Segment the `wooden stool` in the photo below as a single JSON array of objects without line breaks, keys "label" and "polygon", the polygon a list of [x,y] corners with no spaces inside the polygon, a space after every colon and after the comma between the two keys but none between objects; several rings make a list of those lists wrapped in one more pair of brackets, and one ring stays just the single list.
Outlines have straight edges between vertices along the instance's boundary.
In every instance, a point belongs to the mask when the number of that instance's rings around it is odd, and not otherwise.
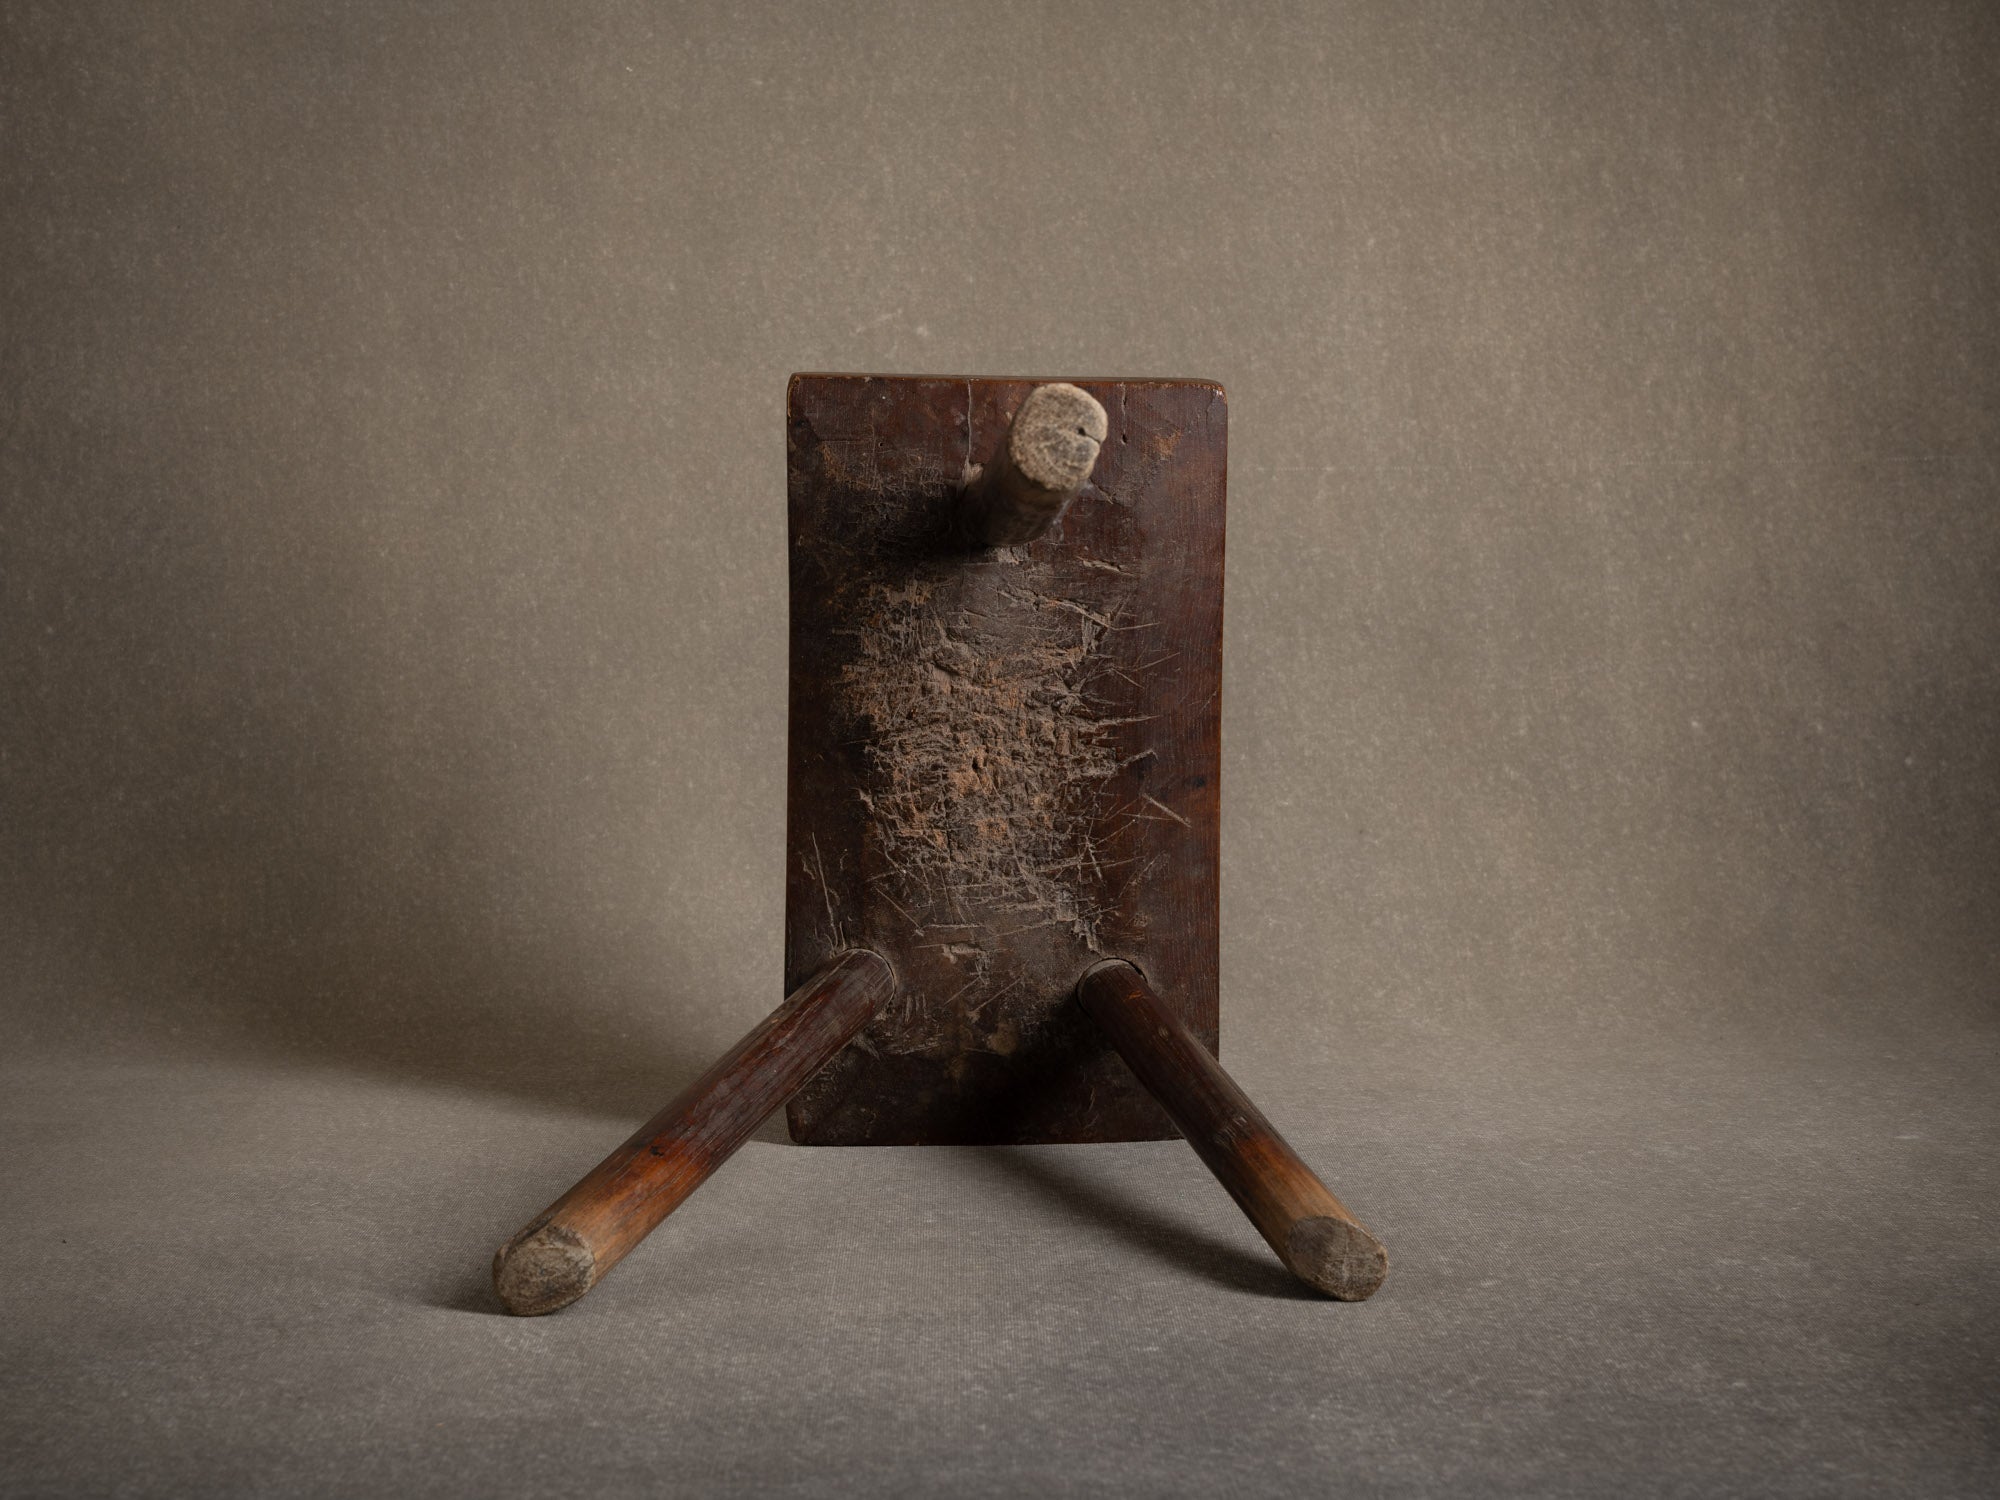
[{"label": "wooden stool", "polygon": [[1294,1274],[1334,1298],[1362,1300],[1382,1283],[1387,1257],[1217,1063],[1219,740],[1227,402],[1219,385],[1173,380],[1077,382],[797,375],[788,400],[791,618],[786,972],[789,997],[770,1018],[496,1254],[494,1284],[510,1312],[548,1313],[582,1296],[786,1100],[792,1137],[803,1144],[1058,1143],[1186,1138]]}]

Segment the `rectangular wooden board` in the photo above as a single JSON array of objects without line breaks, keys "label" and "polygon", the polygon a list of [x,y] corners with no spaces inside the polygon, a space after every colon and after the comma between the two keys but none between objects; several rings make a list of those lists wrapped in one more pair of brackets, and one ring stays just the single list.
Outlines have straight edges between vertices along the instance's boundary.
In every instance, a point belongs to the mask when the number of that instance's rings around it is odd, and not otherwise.
[{"label": "rectangular wooden board", "polygon": [[1227,406],[1219,385],[1181,380],[1073,380],[1104,404],[1110,428],[1089,483],[1052,530],[1021,548],[978,551],[954,539],[952,520],[970,466],[990,461],[1034,380],[797,375],[788,396],[791,609],[786,986],[797,986],[842,945],[869,945],[895,963],[901,995],[795,1097],[788,1112],[793,1139],[810,1144],[1073,1142],[1170,1138],[1175,1130],[1078,1009],[1071,994],[1082,970],[1103,956],[1131,959],[1212,1050],[1217,1044],[1219,733]]}]

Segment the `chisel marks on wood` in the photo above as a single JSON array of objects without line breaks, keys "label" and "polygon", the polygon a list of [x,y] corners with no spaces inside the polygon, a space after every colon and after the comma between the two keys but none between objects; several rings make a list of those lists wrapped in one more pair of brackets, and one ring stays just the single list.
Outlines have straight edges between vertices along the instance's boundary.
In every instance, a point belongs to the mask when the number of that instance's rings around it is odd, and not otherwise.
[{"label": "chisel marks on wood", "polygon": [[1104,896],[1094,833],[1102,789],[1120,768],[1113,731],[1128,720],[1108,711],[1093,689],[1109,669],[1100,652],[1111,620],[1101,599],[1094,608],[1027,587],[955,588],[966,576],[962,565],[955,574],[898,586],[874,584],[865,606],[856,655],[841,671],[846,703],[866,746],[870,785],[860,792],[881,857],[894,875],[893,897],[919,923],[962,924],[988,933],[1061,926],[1094,952]]}]

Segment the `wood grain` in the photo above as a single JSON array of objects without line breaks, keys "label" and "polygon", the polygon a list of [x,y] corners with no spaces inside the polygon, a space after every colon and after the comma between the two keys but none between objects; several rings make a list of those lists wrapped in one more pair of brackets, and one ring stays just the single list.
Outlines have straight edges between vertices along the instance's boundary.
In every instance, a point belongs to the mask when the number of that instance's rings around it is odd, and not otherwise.
[{"label": "wood grain", "polygon": [[558,1200],[498,1250],[493,1283],[506,1310],[522,1316],[552,1312],[578,1299],[696,1189],[755,1129],[858,1031],[896,991],[895,973],[885,958],[862,949],[836,954],[751,1033]]},{"label": "wood grain", "polygon": [[1111,953],[1143,962],[1195,1034],[1216,1041],[1219,736],[1227,407],[1221,388],[1201,381],[1073,381],[1106,412],[1106,434],[1089,480],[1048,531],[1023,547],[973,548],[960,529],[963,481],[1042,381],[798,375],[789,389],[791,640],[786,976],[795,983],[841,946],[861,943],[891,958],[904,982],[900,995],[792,1101],[793,1138],[818,1145],[1130,1140],[1171,1137],[1173,1125],[1068,999],[1083,967]]},{"label": "wood grain", "polygon": [[1193,1148],[1288,1267],[1309,1286],[1341,1300],[1364,1300],[1380,1286],[1388,1270],[1385,1250],[1310,1169],[1131,963],[1110,960],[1087,970],[1076,990],[1082,1008],[1110,1039],[1138,1077],[1163,1104]]}]

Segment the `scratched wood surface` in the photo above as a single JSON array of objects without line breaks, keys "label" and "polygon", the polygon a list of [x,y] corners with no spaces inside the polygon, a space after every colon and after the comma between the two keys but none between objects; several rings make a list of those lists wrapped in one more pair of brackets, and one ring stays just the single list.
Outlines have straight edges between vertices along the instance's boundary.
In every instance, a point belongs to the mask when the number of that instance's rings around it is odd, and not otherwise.
[{"label": "scratched wood surface", "polygon": [[1107,955],[1131,959],[1210,1051],[1217,1046],[1218,811],[1226,402],[1220,386],[1197,381],[1075,381],[1105,405],[1110,428],[1090,482],[1051,530],[1025,546],[983,551],[959,541],[953,514],[970,468],[990,461],[1018,404],[1039,381],[804,375],[793,378],[788,401],[791,621],[786,986],[797,986],[843,945],[866,944],[892,959],[902,979],[900,995],[806,1085],[788,1109],[793,1138],[811,1144],[1074,1142],[1168,1138],[1177,1132],[1072,1000],[1081,971]]}]

